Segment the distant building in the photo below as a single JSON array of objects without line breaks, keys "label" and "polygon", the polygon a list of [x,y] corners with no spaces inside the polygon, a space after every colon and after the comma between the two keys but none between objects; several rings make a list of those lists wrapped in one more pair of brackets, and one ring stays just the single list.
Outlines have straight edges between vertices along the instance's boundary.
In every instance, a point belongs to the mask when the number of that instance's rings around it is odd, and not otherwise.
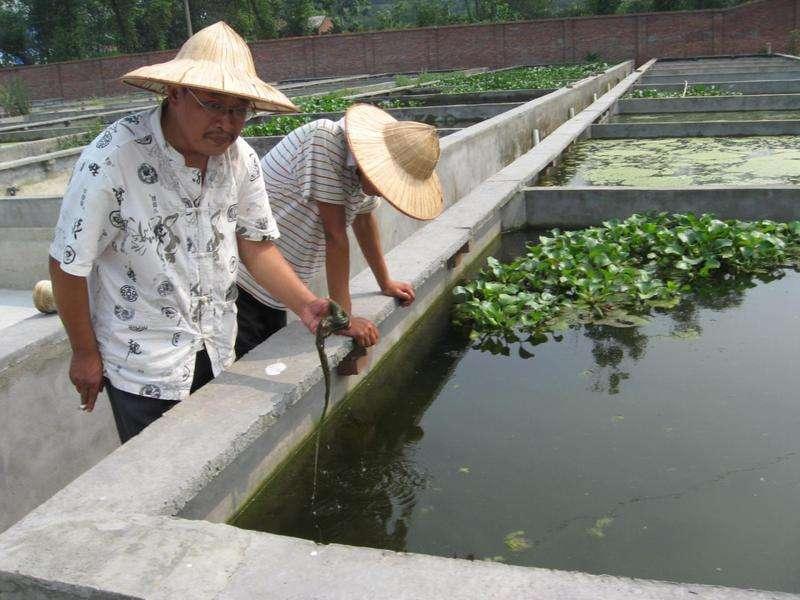
[{"label": "distant building", "polygon": [[334,24],[331,18],[325,15],[310,16],[307,23],[308,25],[308,30],[316,34],[324,34],[332,32],[334,28]]}]

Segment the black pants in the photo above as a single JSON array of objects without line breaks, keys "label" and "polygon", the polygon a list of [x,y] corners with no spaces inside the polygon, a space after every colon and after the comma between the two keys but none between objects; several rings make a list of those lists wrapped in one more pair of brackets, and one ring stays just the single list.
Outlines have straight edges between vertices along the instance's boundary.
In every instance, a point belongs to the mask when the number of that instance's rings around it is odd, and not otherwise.
[{"label": "black pants", "polygon": [[263,304],[239,286],[237,302],[237,336],[235,344],[235,351],[237,359],[250,351],[280,329],[286,326],[287,320],[286,311],[272,308]]},{"label": "black pants", "polygon": [[[152,398],[131,393],[116,388],[105,378],[105,385],[110,401],[116,425],[120,439],[123,444],[133,437],[137,435],[150,424],[176,405],[179,401]],[[192,393],[213,379],[213,372],[207,351],[203,348],[196,356],[195,369],[191,389]]]}]

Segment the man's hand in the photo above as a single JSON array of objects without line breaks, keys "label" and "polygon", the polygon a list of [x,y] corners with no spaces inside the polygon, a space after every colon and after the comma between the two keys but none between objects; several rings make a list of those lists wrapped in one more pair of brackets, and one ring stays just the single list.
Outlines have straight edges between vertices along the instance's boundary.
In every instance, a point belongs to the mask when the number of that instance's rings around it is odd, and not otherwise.
[{"label": "man's hand", "polygon": [[297,312],[298,316],[311,333],[315,335],[318,326],[322,318],[326,317],[329,313],[329,300],[326,298],[316,298],[300,307]]},{"label": "man's hand", "polygon": [[415,299],[414,289],[410,283],[397,281],[393,280],[389,280],[382,288],[381,290],[384,295],[397,298],[401,306],[409,306]]},{"label": "man's hand", "polygon": [[379,333],[375,325],[370,321],[364,318],[358,317],[351,317],[350,322],[350,328],[336,332],[340,335],[351,337],[361,346],[365,348],[373,346],[379,340]]},{"label": "man's hand", "polygon": [[81,409],[87,412],[92,412],[98,394],[103,388],[103,367],[100,353],[96,349],[92,351],[85,351],[73,352],[69,373],[70,379],[81,397]]}]

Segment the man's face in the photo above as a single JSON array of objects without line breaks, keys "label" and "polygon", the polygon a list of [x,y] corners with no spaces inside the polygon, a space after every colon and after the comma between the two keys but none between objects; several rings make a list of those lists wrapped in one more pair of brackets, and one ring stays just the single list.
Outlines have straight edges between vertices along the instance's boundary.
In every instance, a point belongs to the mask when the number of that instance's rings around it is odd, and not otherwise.
[{"label": "man's face", "polygon": [[174,114],[186,148],[180,149],[208,156],[213,156],[223,154],[240,134],[245,124],[250,103],[244,99],[224,94],[195,90],[183,87],[169,89],[169,108]]}]

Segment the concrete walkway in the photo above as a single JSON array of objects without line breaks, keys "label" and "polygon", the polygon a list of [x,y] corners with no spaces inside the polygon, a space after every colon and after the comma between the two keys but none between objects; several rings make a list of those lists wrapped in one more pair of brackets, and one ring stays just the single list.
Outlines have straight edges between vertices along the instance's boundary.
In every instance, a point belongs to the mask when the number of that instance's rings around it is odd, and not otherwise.
[{"label": "concrete walkway", "polygon": [[32,295],[32,291],[18,290],[13,290],[0,288],[0,330],[20,322],[29,317],[40,314],[38,310],[33,306]]}]

